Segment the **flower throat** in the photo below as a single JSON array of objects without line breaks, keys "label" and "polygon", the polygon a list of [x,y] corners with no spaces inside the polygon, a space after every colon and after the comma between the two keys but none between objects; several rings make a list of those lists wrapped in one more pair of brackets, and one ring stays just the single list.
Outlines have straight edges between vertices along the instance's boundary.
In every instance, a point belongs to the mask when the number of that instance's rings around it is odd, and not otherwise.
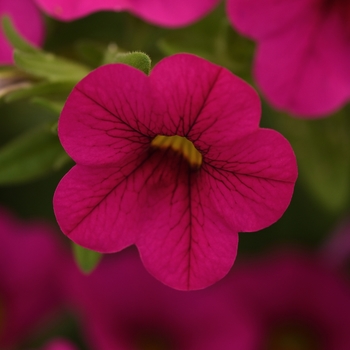
[{"label": "flower throat", "polygon": [[187,138],[176,135],[172,136],[157,135],[151,142],[151,147],[165,150],[170,148],[174,151],[180,154],[187,160],[191,167],[197,169],[201,166],[202,162],[202,156],[200,152],[196,149],[192,142],[187,139]]}]

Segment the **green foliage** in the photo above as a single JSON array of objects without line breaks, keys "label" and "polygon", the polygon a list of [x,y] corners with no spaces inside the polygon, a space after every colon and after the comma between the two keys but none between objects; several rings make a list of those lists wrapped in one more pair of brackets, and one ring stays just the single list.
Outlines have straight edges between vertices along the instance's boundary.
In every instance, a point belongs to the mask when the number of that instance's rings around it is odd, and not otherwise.
[{"label": "green foliage", "polygon": [[99,253],[82,247],[78,245],[73,243],[73,252],[75,260],[78,266],[82,272],[86,274],[90,273],[96,268],[102,257],[102,254]]},{"label": "green foliage", "polygon": [[140,70],[146,74],[149,75],[151,68],[151,60],[149,56],[144,53],[140,52],[133,52],[129,53],[120,53],[115,56],[115,63],[123,63],[131,66]]},{"label": "green foliage", "polygon": [[64,151],[58,139],[57,135],[53,133],[50,126],[44,125],[26,132],[21,135],[4,146],[0,150],[0,185],[14,184],[33,180],[49,173],[60,169],[71,160]]},{"label": "green foliage", "polygon": [[15,49],[14,54],[14,59],[17,66],[19,68],[25,72],[39,78],[43,78],[53,82],[69,81],[73,81],[77,82],[89,73],[90,69],[85,66],[63,58],[58,57],[53,54],[44,52],[32,45],[20,36],[14,27],[9,17],[5,17],[2,22],[5,35]]},{"label": "green foliage", "polygon": [[49,97],[52,99],[61,101],[63,104],[68,94],[72,89],[74,87],[74,83],[70,82],[49,82],[45,81],[23,87],[7,93],[3,98],[5,102],[12,102],[27,98],[31,99],[35,97]]},{"label": "green foliage", "polygon": [[14,60],[18,68],[29,74],[30,74],[38,78],[42,78],[52,82],[78,82],[90,72],[89,68],[66,59],[54,55],[50,53],[46,53],[41,51],[33,52],[29,52],[21,51],[16,49],[14,53]]}]

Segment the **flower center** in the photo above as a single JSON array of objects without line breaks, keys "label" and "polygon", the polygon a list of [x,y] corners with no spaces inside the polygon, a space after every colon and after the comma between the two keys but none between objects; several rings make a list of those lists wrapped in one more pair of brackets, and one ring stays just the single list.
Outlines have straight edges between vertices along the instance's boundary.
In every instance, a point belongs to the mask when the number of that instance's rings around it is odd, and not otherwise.
[{"label": "flower center", "polygon": [[292,326],[288,327],[283,327],[275,330],[268,341],[268,345],[265,350],[318,350],[321,348],[318,340],[315,334],[314,334],[307,329],[305,329],[302,327],[295,327]]},{"label": "flower center", "polygon": [[157,135],[151,142],[151,147],[165,150],[167,149],[171,149],[176,152],[180,154],[187,160],[191,167],[197,169],[201,167],[202,161],[202,156],[200,152],[196,149],[192,142],[187,139],[187,138],[176,135],[172,136]]}]

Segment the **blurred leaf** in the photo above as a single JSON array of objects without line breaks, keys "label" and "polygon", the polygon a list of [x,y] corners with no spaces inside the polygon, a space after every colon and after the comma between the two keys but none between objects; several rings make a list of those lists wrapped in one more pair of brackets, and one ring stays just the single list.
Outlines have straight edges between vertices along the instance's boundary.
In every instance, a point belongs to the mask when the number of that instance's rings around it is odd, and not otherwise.
[{"label": "blurred leaf", "polygon": [[35,97],[31,99],[32,104],[33,103],[39,105],[49,110],[54,113],[58,116],[60,115],[64,105],[65,101],[57,102],[55,100],[55,102],[45,98],[41,97]]},{"label": "blurred leaf", "polygon": [[58,57],[52,54],[38,51],[36,52],[26,52],[18,50],[15,50],[14,55],[14,60],[17,66],[24,71],[37,77],[46,79],[51,82],[78,82],[90,72],[89,68],[82,65],[66,59]]},{"label": "blurred leaf", "polygon": [[0,100],[4,101],[6,96],[7,96],[14,91],[21,90],[19,89],[30,87],[33,83],[26,73],[19,71],[16,67],[12,66],[0,66]]},{"label": "blurred leaf", "polygon": [[40,50],[31,44],[26,40],[20,36],[12,23],[10,17],[6,16],[5,15],[2,19],[2,25],[3,31],[6,37],[15,49],[22,50],[20,51],[34,53],[39,51]]},{"label": "blurred leaf", "polygon": [[4,146],[0,150],[0,184],[5,185],[19,183],[29,181],[38,178],[51,172],[59,170],[66,164],[71,161],[67,154],[64,151],[60,143],[56,134],[52,132],[50,126],[45,125],[29,131],[21,135]]},{"label": "blurred leaf", "polygon": [[299,168],[300,179],[314,195],[327,209],[335,212],[343,210],[348,204],[350,197],[350,124],[349,113],[344,109],[332,117],[316,120],[303,120],[280,115],[273,119],[274,124],[289,140],[296,154]]},{"label": "blurred leaf", "polygon": [[73,88],[75,84],[74,82],[41,82],[34,85],[26,86],[22,88],[12,92],[8,93],[4,98],[5,102],[12,102],[23,99],[28,98],[40,96],[48,96],[56,98],[65,100],[70,92]]},{"label": "blurred leaf", "polygon": [[107,47],[105,51],[103,57],[101,65],[102,64],[106,64],[113,63],[117,62],[115,60],[117,55],[119,52],[119,47],[114,43],[110,43]]},{"label": "blurred leaf", "polygon": [[81,246],[74,243],[73,244],[73,252],[75,260],[81,271],[87,274],[93,271],[96,267],[100,261],[103,255],[99,253],[82,247]]},{"label": "blurred leaf", "polygon": [[89,65],[95,68],[99,66],[100,66],[103,61],[104,56],[106,49],[105,45],[100,44],[102,43],[95,42],[91,40],[82,40],[75,44],[74,49],[78,56],[78,57]]}]

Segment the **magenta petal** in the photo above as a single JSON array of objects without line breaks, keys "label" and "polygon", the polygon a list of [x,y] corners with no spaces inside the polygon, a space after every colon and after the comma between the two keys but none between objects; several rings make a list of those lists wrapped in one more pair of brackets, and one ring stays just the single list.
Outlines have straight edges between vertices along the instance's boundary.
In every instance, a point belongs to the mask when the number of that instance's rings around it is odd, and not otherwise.
[{"label": "magenta petal", "polygon": [[77,163],[86,165],[93,164],[113,164],[137,152],[141,152],[148,147],[151,140],[155,135],[150,129],[151,102],[150,90],[148,86],[148,77],[139,70],[123,64],[113,64],[103,66],[87,75],[73,90],[68,99],[61,114],[58,127],[60,140],[66,151]]},{"label": "magenta petal", "polygon": [[167,27],[174,27],[187,25],[197,20],[206,14],[218,4],[219,0],[191,0],[193,1],[181,0],[174,1],[168,0],[105,0],[95,1],[77,0],[73,1],[69,0],[35,0],[40,7],[51,16],[61,20],[72,20],[95,12],[104,10],[115,11],[129,11],[149,22]]},{"label": "magenta petal", "polygon": [[202,153],[207,153],[212,146],[227,144],[234,140],[250,133],[258,127],[261,112],[259,96],[248,84],[225,69],[193,55],[180,54],[166,58],[154,67],[150,76],[153,89],[157,90],[159,96],[158,101],[159,114],[163,116],[163,125],[160,133],[167,135],[178,135],[188,137]]},{"label": "magenta petal", "polygon": [[203,197],[207,199],[209,206],[238,231],[248,232],[262,229],[270,225],[279,219],[289,205],[297,175],[296,159],[293,151],[287,140],[281,135],[273,130],[261,129],[256,132],[234,143],[229,147],[224,149],[216,148],[216,155],[212,151],[212,159],[208,159],[203,167],[206,176],[203,181],[208,184],[202,187],[206,193]]},{"label": "magenta petal", "polygon": [[64,339],[56,339],[51,341],[42,348],[42,350],[75,350],[77,349],[73,344],[68,341],[67,341]]},{"label": "magenta petal", "polygon": [[[197,184],[197,173],[191,173],[187,163],[184,159],[170,152],[158,152],[147,155],[147,159],[142,159],[123,167],[93,168],[77,165],[62,179],[55,193],[54,202],[55,213],[62,230],[75,242],[89,248],[103,252],[111,252],[118,251],[133,243],[137,245],[146,267],[152,274],[163,282],[177,289],[200,289],[212,284],[224,276],[233,264],[236,255],[238,234],[223,223],[220,216],[212,213],[201,193],[204,189],[199,187],[207,184]],[[191,186],[188,181],[194,182]]]},{"label": "magenta petal", "polygon": [[[145,266],[149,272],[164,283],[176,289],[187,290],[202,289],[214,283],[226,275],[235,260],[238,242],[238,233],[224,223],[220,216],[213,213],[207,202],[204,189],[205,184],[198,182],[197,176],[186,172],[185,166],[179,164],[176,168],[180,168],[178,172],[174,172],[171,167],[165,165],[156,169],[152,177],[166,179],[167,185],[159,189],[159,195],[155,197],[154,210],[150,211],[149,221],[136,243]],[[156,180],[154,180],[154,187],[156,187]]]},{"label": "magenta petal", "polygon": [[348,11],[346,2],[327,2],[319,0],[276,1],[268,0],[263,1],[258,4],[251,0],[228,0],[228,13],[233,26],[241,33],[251,37],[258,42],[254,68],[254,74],[258,84],[265,96],[274,107],[287,111],[296,115],[308,117],[318,117],[332,113],[346,102],[350,97],[350,69],[349,65],[350,49],[348,44],[349,30],[346,11]]},{"label": "magenta petal", "polygon": [[140,162],[136,160],[122,167],[112,167],[90,168],[79,165],[73,167],[59,183],[54,196],[54,209],[57,220],[63,232],[76,243],[91,249],[106,253],[118,251],[134,243],[136,231],[138,233],[139,222],[142,218],[141,214],[136,216],[138,195],[143,186],[142,182],[134,183],[134,169],[138,168]]},{"label": "magenta petal", "polygon": [[307,18],[316,0],[296,0],[292,1],[288,0],[281,0],[277,1],[273,0],[264,0],[257,2],[254,0],[227,0],[227,14],[232,24],[239,32],[252,38],[259,40],[279,34],[289,30],[299,18]]},{"label": "magenta petal", "polygon": [[271,103],[278,108],[290,111],[294,114],[313,117],[332,113],[350,98],[350,69],[347,61],[350,56],[350,48],[341,32],[338,21],[334,18],[320,24],[320,17],[311,15],[309,20],[301,23],[295,28],[265,40],[258,47],[255,68],[255,76],[262,90]]},{"label": "magenta petal", "polygon": [[[18,31],[27,39],[34,44],[41,45],[43,41],[45,29],[43,20],[39,10],[35,5],[33,0],[0,0],[0,17],[4,15],[9,15]],[[0,64],[11,64],[13,61],[13,49],[12,47],[5,38],[1,30],[0,31]]]},{"label": "magenta petal", "polygon": [[149,272],[164,283],[174,288],[182,290],[189,290],[205,288],[223,277],[230,269],[235,259],[238,241],[238,233],[226,224],[219,216],[212,212],[211,208],[207,201],[204,188],[207,184],[200,180],[201,174],[190,170],[186,160],[169,152],[162,154],[158,151],[144,165],[151,168],[151,176],[146,178],[147,184],[148,212],[147,221],[137,239],[136,243],[145,266]]}]

